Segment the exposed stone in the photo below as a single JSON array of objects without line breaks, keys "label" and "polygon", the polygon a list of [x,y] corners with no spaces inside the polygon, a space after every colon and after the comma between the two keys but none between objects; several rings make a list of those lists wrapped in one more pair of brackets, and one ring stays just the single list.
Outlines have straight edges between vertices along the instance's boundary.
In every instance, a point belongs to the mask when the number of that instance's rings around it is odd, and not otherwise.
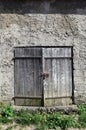
[{"label": "exposed stone", "polygon": [[[69,106],[63,106],[49,107],[31,107],[23,106],[23,109],[30,112],[34,113],[38,112],[43,113],[52,113],[61,112],[65,114],[78,113],[78,109],[76,105],[73,105]],[[13,106],[13,109],[17,112],[22,109],[22,106]]]}]

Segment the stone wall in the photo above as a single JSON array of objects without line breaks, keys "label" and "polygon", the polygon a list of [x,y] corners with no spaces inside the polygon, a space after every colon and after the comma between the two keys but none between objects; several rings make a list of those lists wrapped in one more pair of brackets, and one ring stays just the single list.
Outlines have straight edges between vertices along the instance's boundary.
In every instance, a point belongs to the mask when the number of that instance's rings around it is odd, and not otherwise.
[{"label": "stone wall", "polygon": [[14,47],[17,46],[30,46],[28,45],[35,46],[37,45],[42,46],[42,45],[49,46],[73,46],[74,57],[74,84],[75,88],[74,90],[75,98],[75,102],[78,103],[82,103],[86,102],[86,1],[84,0],[75,0],[77,1],[71,0],[42,0],[44,1],[38,0],[31,0],[33,1],[25,0],[7,0],[3,1],[4,0],[0,1],[0,100],[6,100],[10,101],[14,95],[14,61],[13,63]]}]

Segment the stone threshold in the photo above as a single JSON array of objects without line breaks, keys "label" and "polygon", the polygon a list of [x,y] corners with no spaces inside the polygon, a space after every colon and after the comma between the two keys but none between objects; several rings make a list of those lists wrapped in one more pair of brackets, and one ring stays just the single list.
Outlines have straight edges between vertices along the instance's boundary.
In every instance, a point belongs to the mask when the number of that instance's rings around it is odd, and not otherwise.
[{"label": "stone threshold", "polygon": [[42,112],[46,112],[50,113],[55,112],[63,112],[67,114],[73,112],[77,113],[78,112],[78,108],[77,105],[71,105],[65,106],[61,106],[47,107],[41,107],[27,106],[17,106],[13,105],[13,109],[17,111],[21,110],[21,109],[30,111],[31,113],[31,111],[34,112],[38,111]]}]

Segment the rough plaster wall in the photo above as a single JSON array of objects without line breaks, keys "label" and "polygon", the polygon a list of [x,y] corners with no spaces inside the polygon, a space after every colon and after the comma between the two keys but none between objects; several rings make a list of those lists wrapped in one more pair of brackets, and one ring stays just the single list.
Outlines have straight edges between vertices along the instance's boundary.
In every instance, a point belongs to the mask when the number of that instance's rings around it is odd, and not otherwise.
[{"label": "rough plaster wall", "polygon": [[0,1],[0,99],[3,100],[11,100],[14,95],[14,63],[12,59],[13,57],[13,51],[15,46],[38,45],[59,46],[74,46],[74,80],[75,90],[74,90],[76,102],[86,102],[86,7],[86,3],[84,0],[75,2],[72,0],[70,2],[64,1],[58,1],[56,2],[55,0],[49,1],[11,1],[7,0],[5,1]]}]

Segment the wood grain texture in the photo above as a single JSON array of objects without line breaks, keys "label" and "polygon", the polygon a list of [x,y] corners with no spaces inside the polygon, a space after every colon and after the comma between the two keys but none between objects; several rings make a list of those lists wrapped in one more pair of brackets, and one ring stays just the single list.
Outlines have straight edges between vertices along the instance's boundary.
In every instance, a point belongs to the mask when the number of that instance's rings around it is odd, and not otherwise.
[{"label": "wood grain texture", "polygon": [[71,48],[44,48],[43,51],[45,58],[48,57],[58,57],[56,58],[61,57],[71,57]]},{"label": "wood grain texture", "polygon": [[[45,78],[44,83],[44,99],[46,103],[46,98],[49,98],[53,99],[53,98],[57,97],[61,97],[61,99],[59,99],[61,103],[59,103],[64,105],[70,104],[69,100],[70,101],[71,100],[71,103],[72,101],[71,96],[72,98],[72,76],[71,63],[71,59],[67,59],[66,57],[71,57],[71,49],[69,48],[44,48],[43,50],[44,66],[44,71],[49,73],[49,77],[47,78]],[[49,100],[49,105],[51,101],[51,105],[52,103],[52,101],[53,101],[53,105],[55,104],[56,106],[56,100],[52,100]],[[64,97],[70,97],[70,99],[70,100],[67,99],[67,98],[64,99]],[[58,60],[58,57],[65,57],[64,59],[60,58]],[[57,100],[57,105],[59,105],[58,102]],[[48,102],[48,100],[49,99],[47,99],[47,104]],[[64,102],[65,100],[65,104]]]},{"label": "wood grain texture", "polygon": [[42,53],[41,48],[34,48],[36,47],[32,48],[26,47],[28,48],[15,48],[15,55],[16,59],[18,57],[37,57],[42,56]]},{"label": "wood grain texture", "polygon": [[[72,94],[72,66],[71,51],[71,47],[67,48],[52,48],[54,47],[48,48],[49,47],[43,48],[38,47],[40,48],[35,47],[31,48],[27,47],[28,48],[16,48],[15,51],[15,82],[15,95],[16,99],[15,100],[15,104],[19,105],[23,104],[24,105],[37,105],[38,106],[42,105],[42,101],[44,102],[44,106],[61,105],[68,105],[72,103],[72,98],[71,100]],[[43,77],[43,74],[47,74],[50,76],[44,77]],[[37,99],[36,97],[41,97],[41,99]],[[20,95],[21,99],[18,98]],[[33,99],[29,98],[32,97],[33,97]],[[26,97],[26,99],[24,98],[22,97]],[[36,100],[37,102],[37,103],[35,102]],[[42,72],[42,76],[41,74]]]},{"label": "wood grain texture", "polygon": [[[37,58],[21,59],[21,58],[19,59],[15,59],[15,96],[23,96],[21,97],[25,96],[27,97],[28,95],[28,97],[32,96],[34,97],[38,96],[42,96],[42,86],[41,81],[42,83],[40,76],[41,71],[42,73],[42,66],[41,59],[39,58],[35,59]],[[38,49],[32,48],[28,49],[30,48],[17,48],[15,51],[15,56],[18,57],[16,56],[20,57],[24,56],[26,57],[30,56],[28,57],[32,56],[34,57],[38,56],[41,56],[41,52],[39,48]],[[19,103],[18,101],[17,105]],[[22,98],[21,100],[23,100]],[[31,106],[31,103],[30,104]]]}]

